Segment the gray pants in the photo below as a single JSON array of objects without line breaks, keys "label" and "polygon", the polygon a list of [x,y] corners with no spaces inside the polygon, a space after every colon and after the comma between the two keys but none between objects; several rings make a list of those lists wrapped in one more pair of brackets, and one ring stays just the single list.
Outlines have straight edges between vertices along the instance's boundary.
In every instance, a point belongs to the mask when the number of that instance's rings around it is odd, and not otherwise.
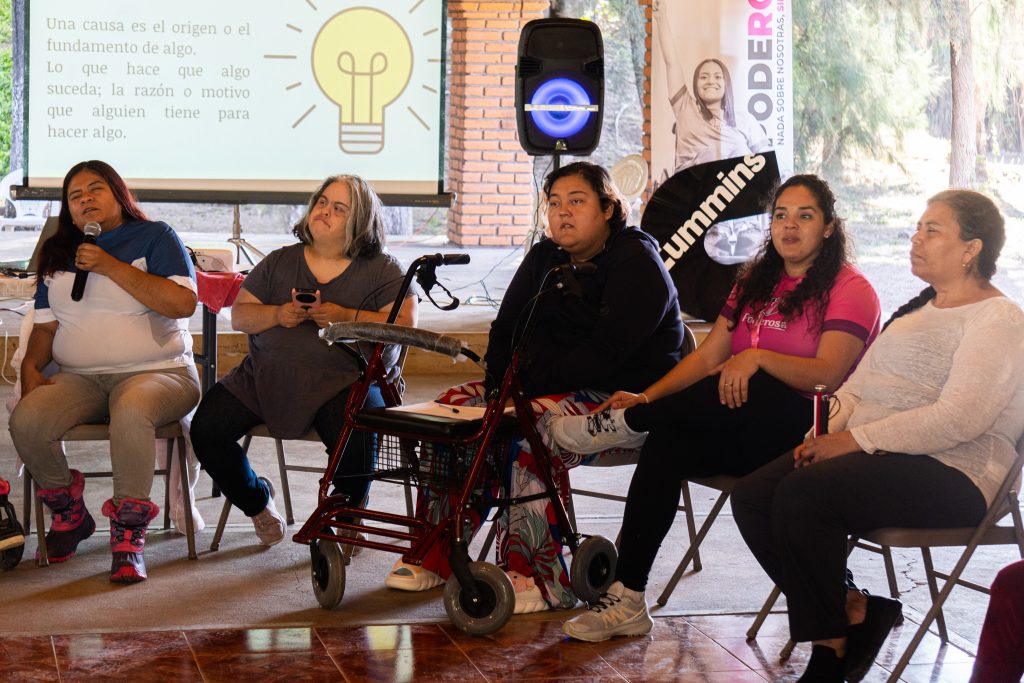
[{"label": "gray pants", "polygon": [[54,384],[40,386],[21,399],[11,415],[9,426],[15,448],[39,487],[45,489],[64,487],[72,482],[61,438],[71,428],[80,424],[102,422],[109,417],[111,468],[113,475],[113,498],[116,505],[126,497],[148,502],[154,476],[155,428],[184,417],[196,406],[200,397],[199,379],[194,366],[124,373],[88,375],[62,372],[52,376]]}]

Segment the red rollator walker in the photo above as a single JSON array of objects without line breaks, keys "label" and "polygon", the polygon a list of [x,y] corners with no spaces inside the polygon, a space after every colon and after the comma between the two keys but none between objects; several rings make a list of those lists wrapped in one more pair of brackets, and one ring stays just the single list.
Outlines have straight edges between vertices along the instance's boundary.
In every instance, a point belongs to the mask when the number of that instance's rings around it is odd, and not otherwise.
[{"label": "red rollator walker", "polygon": [[24,546],[24,531],[16,517],[14,507],[9,501],[10,486],[8,481],[0,478],[0,564],[5,572],[17,566],[23,556]]},{"label": "red rollator walker", "polygon": [[[533,413],[518,378],[519,354],[516,349],[500,386],[474,420],[395,409],[402,401],[396,386],[387,382],[382,357],[386,344],[413,346],[457,358],[462,355],[479,363],[479,357],[453,338],[427,331],[393,325],[414,275],[429,298],[436,266],[469,262],[467,254],[421,256],[409,267],[387,323],[336,323],[320,332],[327,343],[339,343],[359,358],[364,368],[361,378],[353,384],[345,411],[345,422],[320,483],[317,508],[292,540],[310,545],[312,585],[320,606],[331,610],[341,602],[346,584],[346,558],[340,546],[344,544],[400,553],[404,562],[420,565],[430,549],[439,544],[448,549],[452,574],[444,590],[444,606],[452,623],[469,635],[487,635],[500,629],[512,616],[515,600],[514,587],[504,571],[490,562],[470,560],[463,514],[476,509],[483,520],[491,507],[506,515],[511,505],[546,497],[552,502],[563,544],[573,551],[569,577],[578,599],[594,603],[612,582],[617,555],[614,544],[602,536],[581,536],[570,521],[551,474],[551,454],[538,434]],[[415,485],[421,494],[450,500],[449,514],[434,524],[423,509],[413,517],[360,507],[343,495],[327,495],[346,443],[354,432],[368,432],[377,445],[371,480]],[[508,499],[509,448],[515,439],[526,439],[540,467],[546,492],[517,499]],[[377,383],[390,409],[361,409],[370,386]],[[372,355],[364,363],[353,342],[374,342]],[[452,413],[477,411],[460,407]],[[520,341],[530,332],[527,322]],[[455,298],[445,311],[459,305]]]}]

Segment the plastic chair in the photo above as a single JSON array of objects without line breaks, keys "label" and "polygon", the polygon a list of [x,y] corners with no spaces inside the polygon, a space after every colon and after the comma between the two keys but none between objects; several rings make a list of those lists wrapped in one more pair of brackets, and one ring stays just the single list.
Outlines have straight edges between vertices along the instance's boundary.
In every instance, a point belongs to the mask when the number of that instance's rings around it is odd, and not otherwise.
[{"label": "plastic chair", "polygon": [[[185,516],[185,532],[188,548],[188,556],[191,561],[197,559],[192,514],[191,492],[189,485],[186,446],[184,432],[180,422],[176,421],[156,428],[156,439],[167,439],[167,468],[156,469],[154,473],[165,477],[164,530],[170,529],[170,470],[173,460],[174,442],[178,443],[178,464],[184,502]],[[24,480],[25,526],[29,529],[32,502],[34,501],[38,540],[39,566],[45,566],[49,564],[46,545],[45,518],[42,501],[34,494],[38,487],[26,469]],[[78,425],[64,434],[61,440],[67,442],[110,441],[109,424],[104,423]],[[98,472],[83,472],[84,478],[112,477],[112,471],[100,471]]]}]

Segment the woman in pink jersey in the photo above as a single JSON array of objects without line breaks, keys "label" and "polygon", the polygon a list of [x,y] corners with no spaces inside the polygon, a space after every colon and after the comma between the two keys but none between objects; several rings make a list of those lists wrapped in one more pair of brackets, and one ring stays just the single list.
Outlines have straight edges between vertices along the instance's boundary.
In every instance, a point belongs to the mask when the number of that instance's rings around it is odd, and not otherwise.
[{"label": "woman in pink jersey", "polygon": [[591,415],[558,417],[551,424],[551,435],[562,449],[584,454],[613,447],[642,446],[642,453],[631,483],[623,523],[615,584],[589,611],[565,623],[564,632],[575,638],[596,642],[617,635],[644,635],[653,627],[643,595],[654,558],[675,517],[682,480],[695,476],[745,475],[801,442],[812,421],[811,393],[816,384],[835,389],[850,372],[879,330],[880,307],[874,289],[848,261],[844,223],[835,213],[835,198],[827,183],[814,175],[797,175],[780,185],[771,204],[771,231],[759,256],[744,269],[706,340],[672,370],[641,393],[616,392]]}]

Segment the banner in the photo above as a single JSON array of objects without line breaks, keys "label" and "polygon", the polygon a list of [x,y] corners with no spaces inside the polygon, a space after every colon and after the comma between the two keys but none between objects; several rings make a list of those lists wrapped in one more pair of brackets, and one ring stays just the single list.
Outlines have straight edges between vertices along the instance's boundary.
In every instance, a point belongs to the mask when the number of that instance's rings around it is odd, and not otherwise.
[{"label": "banner", "polygon": [[789,0],[654,0],[651,103],[651,165],[654,193],[643,215],[642,228],[659,240],[660,253],[678,289],[684,313],[714,322],[741,264],[756,255],[766,239],[770,222],[763,205],[777,181],[793,173],[791,53]]},{"label": "banner", "polygon": [[792,0],[654,0],[651,91],[651,115],[652,177],[656,187],[679,170],[700,163],[774,150],[782,178],[793,174],[791,32]]},{"label": "banner", "polygon": [[754,256],[764,243],[770,223],[768,215],[763,212],[763,206],[780,176],[774,152],[700,164],[683,169],[659,186],[646,207],[641,224],[642,229],[657,239],[660,246],[659,252],[678,290],[681,309],[691,316],[712,322],[716,319],[727,297],[740,265]]}]

